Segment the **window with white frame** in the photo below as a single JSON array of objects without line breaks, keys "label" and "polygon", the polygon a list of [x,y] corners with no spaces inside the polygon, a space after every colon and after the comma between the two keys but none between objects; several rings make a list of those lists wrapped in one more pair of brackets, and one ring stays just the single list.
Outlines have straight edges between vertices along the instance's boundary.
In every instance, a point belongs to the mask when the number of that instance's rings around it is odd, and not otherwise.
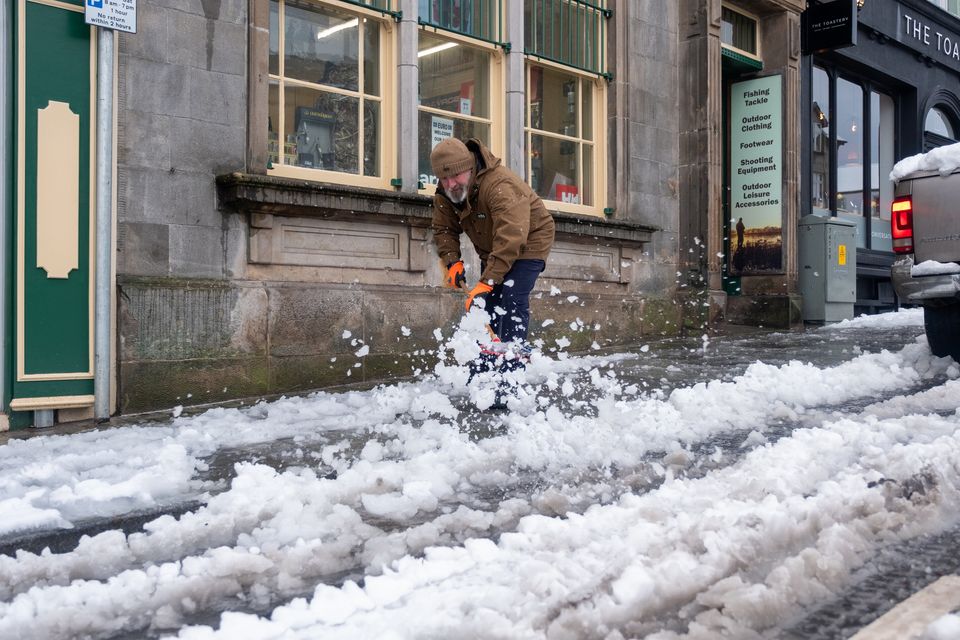
[{"label": "window with white frame", "polygon": [[270,0],[269,108],[268,117],[268,155],[272,172],[307,177],[323,177],[324,173],[336,173],[336,180],[371,185],[384,184],[387,175],[384,124],[392,89],[388,65],[390,45],[385,36],[387,23],[376,14],[350,10],[337,4],[305,0]]},{"label": "window with white frame", "polygon": [[603,114],[607,75],[603,53],[608,13],[604,2],[576,0],[525,0],[526,105],[525,118],[525,145],[528,183],[542,198],[555,202],[558,209],[594,213],[603,208],[603,200],[599,188],[605,184],[605,165],[603,161],[605,134]]}]

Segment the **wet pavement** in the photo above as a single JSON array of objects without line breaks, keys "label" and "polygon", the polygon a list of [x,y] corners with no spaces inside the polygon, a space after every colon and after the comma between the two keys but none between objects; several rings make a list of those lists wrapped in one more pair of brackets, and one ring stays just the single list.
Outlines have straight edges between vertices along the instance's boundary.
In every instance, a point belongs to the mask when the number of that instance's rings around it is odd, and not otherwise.
[{"label": "wet pavement", "polygon": [[960,575],[960,526],[938,535],[923,537],[886,548],[857,572],[851,585],[835,598],[806,614],[799,620],[786,624],[781,637],[785,640],[836,640],[849,638],[902,601],[945,575]]},{"label": "wet pavement", "polygon": [[[774,366],[793,361],[808,362],[822,369],[849,360],[862,352],[895,351],[914,341],[922,330],[896,331],[869,328],[832,329],[789,332],[751,331],[716,337],[663,339],[636,346],[634,353],[621,355],[616,362],[616,375],[623,385],[635,385],[639,394],[659,390],[666,395],[673,389],[713,381],[732,380],[758,360]],[[948,532],[886,547],[857,572],[848,589],[786,624],[776,636],[794,640],[822,640],[849,637],[901,600],[940,577],[960,571],[960,525]],[[659,486],[664,476],[656,468],[665,463],[663,451],[651,452],[640,465],[627,469],[579,470],[569,478],[551,478],[549,482],[534,473],[519,473],[506,482],[437,507],[436,513],[422,514],[422,520],[402,523],[407,529],[462,505],[474,510],[494,512],[513,498],[541,495],[530,502],[531,507],[497,523],[498,530],[484,532],[492,539],[514,527],[518,519],[532,512],[553,515],[582,511],[593,505],[611,503],[624,492],[643,493]],[[885,399],[872,397],[837,406],[821,407],[816,412],[772,425],[743,424],[740,430],[729,431],[690,446],[689,457],[668,461],[677,477],[697,477],[739,461],[754,445],[749,438],[760,426],[768,443],[821,419],[826,411],[837,417],[858,412],[866,405]],[[201,477],[212,495],[227,488],[239,461],[263,464],[278,470],[306,466],[322,477],[336,478],[337,470],[323,462],[321,451],[329,442],[290,438],[253,446],[219,450],[205,460]],[[18,548],[38,553],[45,547],[58,554],[75,548],[81,537],[116,528],[128,533],[141,530],[144,523],[164,514],[176,517],[195,509],[202,503],[194,500],[104,520],[77,523],[74,529],[0,539],[0,554],[13,555]],[[504,430],[504,414],[477,410],[464,398],[457,398],[454,405],[461,410],[461,429],[479,440]],[[185,621],[191,624],[214,623],[220,610],[229,609],[261,613],[303,592],[252,605],[241,600],[228,600]],[[558,391],[549,400],[567,414],[596,409],[582,393],[570,396]],[[357,456],[372,435],[364,433],[337,435],[344,440],[343,457]],[[363,565],[323,576],[322,581],[336,586],[348,579],[362,579]],[[557,497],[549,488],[561,481],[577,485],[577,492]],[[474,530],[452,532],[446,542],[454,545],[477,534]],[[388,533],[396,523],[367,518],[366,522]],[[154,637],[150,631],[117,633],[114,638]],[[943,380],[930,379],[911,394],[942,384]],[[577,387],[596,393],[596,387],[586,384]]]}]

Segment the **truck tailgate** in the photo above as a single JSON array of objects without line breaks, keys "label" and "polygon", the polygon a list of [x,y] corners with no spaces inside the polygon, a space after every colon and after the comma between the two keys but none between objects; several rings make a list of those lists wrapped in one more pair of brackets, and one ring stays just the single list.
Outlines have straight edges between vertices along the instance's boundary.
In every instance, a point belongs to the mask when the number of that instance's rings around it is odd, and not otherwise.
[{"label": "truck tailgate", "polygon": [[931,260],[942,262],[960,262],[960,172],[956,172],[944,177],[936,173],[913,179],[912,189],[914,240],[915,263]]}]

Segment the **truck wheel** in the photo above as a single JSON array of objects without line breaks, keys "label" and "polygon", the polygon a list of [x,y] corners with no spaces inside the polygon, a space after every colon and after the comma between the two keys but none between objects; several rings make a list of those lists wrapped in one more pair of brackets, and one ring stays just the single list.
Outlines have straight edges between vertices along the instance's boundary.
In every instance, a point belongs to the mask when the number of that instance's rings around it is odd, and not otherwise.
[{"label": "truck wheel", "polygon": [[960,362],[960,304],[956,302],[942,306],[924,306],[924,322],[925,330],[930,347],[933,354],[940,357],[949,356]]}]

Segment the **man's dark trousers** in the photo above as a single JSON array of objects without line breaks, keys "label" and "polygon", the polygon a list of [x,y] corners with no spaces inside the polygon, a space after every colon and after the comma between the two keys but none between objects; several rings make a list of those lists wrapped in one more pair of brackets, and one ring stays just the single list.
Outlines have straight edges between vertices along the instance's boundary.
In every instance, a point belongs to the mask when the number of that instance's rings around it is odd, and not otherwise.
[{"label": "man's dark trousers", "polygon": [[537,259],[517,259],[505,276],[502,284],[495,285],[492,292],[486,296],[486,304],[485,308],[491,319],[491,328],[504,343],[515,339],[524,344],[527,338],[530,318],[529,298],[538,277],[545,267],[545,261]]}]

